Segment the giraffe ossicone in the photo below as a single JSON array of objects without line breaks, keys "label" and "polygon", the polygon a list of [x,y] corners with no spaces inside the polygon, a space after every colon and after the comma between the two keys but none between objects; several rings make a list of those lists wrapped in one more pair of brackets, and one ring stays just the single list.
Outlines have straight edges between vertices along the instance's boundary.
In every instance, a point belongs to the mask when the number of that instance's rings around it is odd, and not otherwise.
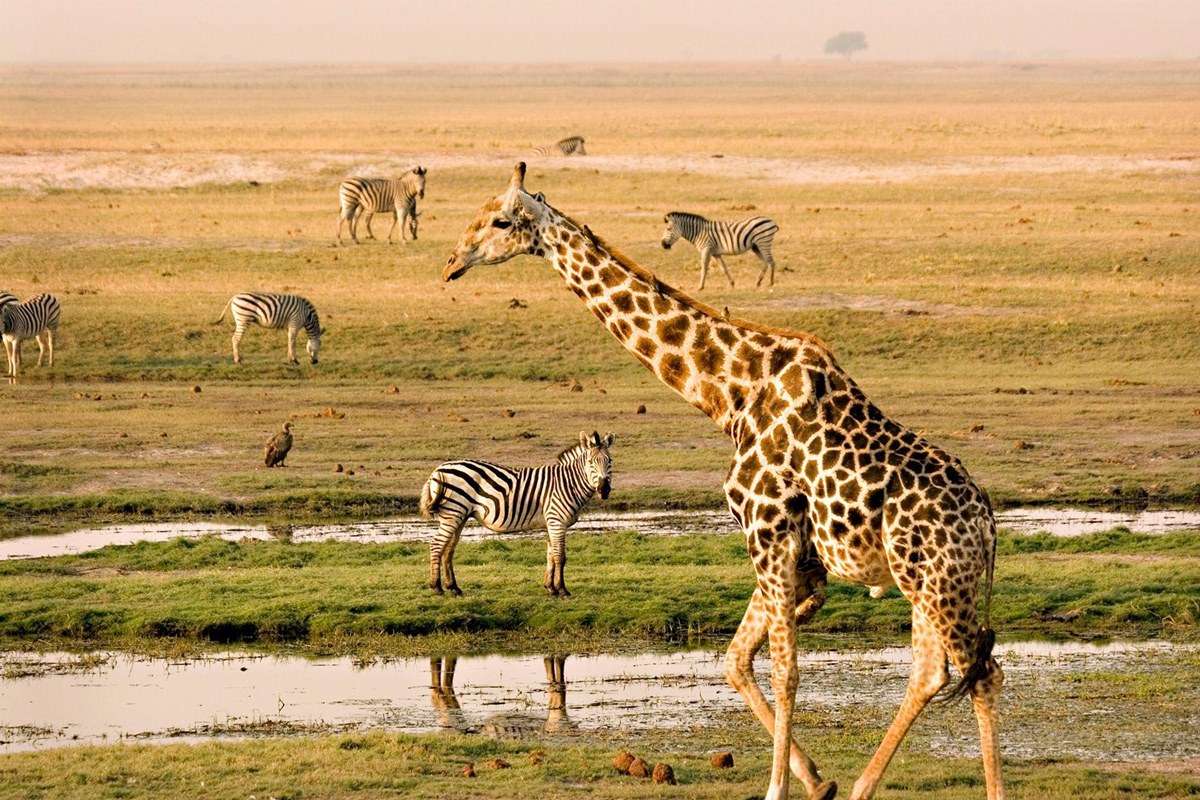
[{"label": "giraffe ossicone", "polygon": [[[726,656],[726,676],[773,738],[769,797],[788,798],[792,774],[804,784],[810,798],[827,800],[836,794],[836,783],[822,780],[815,764],[790,736],[798,677],[795,631],[821,608],[829,575],[869,587],[874,596],[895,584],[912,605],[913,668],[901,709],[850,795],[855,800],[872,797],[891,758],[919,713],[948,682],[947,658],[963,676],[956,689],[970,695],[978,723],[988,800],[1004,798],[994,710],[1004,675],[992,655],[994,637],[987,620],[995,553],[995,524],[989,500],[956,458],[884,415],[840,367],[830,349],[814,335],[734,319],[668,285],[524,187],[525,164],[517,164],[506,190],[483,205],[462,235],[442,274],[447,281],[459,278],[475,266],[500,264],[518,255],[542,256],[614,337],[665,384],[712,419],[731,438],[735,452],[724,486],[730,510],[744,531],[757,585]],[[753,655],[769,642],[774,706],[769,703],[753,677]]]}]

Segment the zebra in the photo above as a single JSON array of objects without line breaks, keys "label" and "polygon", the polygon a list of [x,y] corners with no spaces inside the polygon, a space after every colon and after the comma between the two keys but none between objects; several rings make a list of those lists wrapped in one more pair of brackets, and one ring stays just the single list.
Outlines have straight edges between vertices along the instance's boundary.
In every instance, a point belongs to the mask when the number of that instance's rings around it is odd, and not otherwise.
[{"label": "zebra", "polygon": [[566,156],[577,155],[583,156],[587,155],[584,137],[575,135],[562,139],[555,143],[547,145],[538,146],[533,149],[534,154],[541,156],[558,155]]},{"label": "zebra", "polygon": [[351,239],[358,244],[357,231],[358,220],[364,217],[368,238],[375,239],[371,227],[371,221],[374,213],[393,213],[394,218],[386,239],[390,245],[396,226],[401,225],[401,241],[405,238],[406,228],[415,242],[417,238],[419,214],[416,207],[416,199],[424,199],[427,169],[420,166],[415,166],[398,178],[391,179],[352,177],[343,181],[339,188],[339,211],[337,240],[340,245],[343,225],[348,222]]},{"label": "zebra", "polygon": [[735,222],[713,221],[697,214],[675,211],[665,215],[664,220],[666,227],[661,243],[663,249],[669,249],[675,241],[682,237],[693,243],[700,253],[700,291],[705,287],[710,259],[716,258],[726,276],[730,286],[734,287],[734,281],[724,260],[723,255],[736,255],[752,250],[764,264],[756,282],[756,287],[760,286],[769,269],[770,277],[768,286],[774,287],[775,264],[772,253],[773,240],[780,227],[768,217],[756,216]]},{"label": "zebra", "polygon": [[59,324],[61,312],[59,301],[53,295],[41,294],[22,302],[17,302],[15,297],[5,292],[0,294],[0,332],[4,346],[9,377],[15,379],[19,373],[22,340],[35,337],[39,348],[37,366],[42,367],[43,359],[48,350],[48,364],[51,368],[54,363],[54,340]]},{"label": "zebra", "polygon": [[254,324],[273,329],[287,329],[288,361],[292,364],[298,364],[295,354],[295,342],[298,332],[303,328],[308,338],[306,348],[312,364],[317,364],[321,337],[324,331],[321,327],[318,314],[310,301],[298,295],[270,293],[242,293],[233,296],[223,309],[220,316],[211,324],[216,325],[222,323],[227,310],[231,310],[236,327],[232,337],[233,359],[235,364],[241,363],[239,343],[247,327]]},{"label": "zebra", "polygon": [[422,517],[438,521],[438,530],[430,542],[429,587],[440,595],[444,588],[456,595],[461,595],[454,573],[453,555],[464,525],[473,516],[492,532],[504,533],[530,530],[545,526],[548,537],[544,586],[551,596],[570,596],[563,577],[566,560],[565,532],[577,521],[581,510],[597,491],[606,500],[611,488],[611,447],[614,436],[580,432],[579,441],[560,452],[555,461],[542,467],[513,469],[483,461],[465,460],[447,462],[435,469],[423,487],[419,506]]}]

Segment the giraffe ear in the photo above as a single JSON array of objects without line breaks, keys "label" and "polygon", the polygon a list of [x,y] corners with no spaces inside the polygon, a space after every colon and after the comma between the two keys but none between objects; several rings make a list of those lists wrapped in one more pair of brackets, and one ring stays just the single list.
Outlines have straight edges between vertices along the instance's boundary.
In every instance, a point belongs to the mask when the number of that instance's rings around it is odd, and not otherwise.
[{"label": "giraffe ear", "polygon": [[522,190],[517,193],[520,203],[523,208],[530,216],[536,220],[541,219],[545,212],[545,197],[541,192],[531,195]]},{"label": "giraffe ear", "polygon": [[526,172],[526,162],[519,162],[515,167],[502,204],[502,209],[505,214],[511,217],[521,202],[521,196],[524,191],[524,180]]}]

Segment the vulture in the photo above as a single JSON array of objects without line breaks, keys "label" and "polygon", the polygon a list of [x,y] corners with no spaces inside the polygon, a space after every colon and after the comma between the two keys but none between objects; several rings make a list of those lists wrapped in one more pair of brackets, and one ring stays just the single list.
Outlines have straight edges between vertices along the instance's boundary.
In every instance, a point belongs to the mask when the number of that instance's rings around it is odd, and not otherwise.
[{"label": "vulture", "polygon": [[285,422],[281,431],[277,432],[267,443],[265,451],[265,463],[267,467],[284,466],[284,462],[293,444],[293,437],[291,431],[292,426],[291,422]]}]

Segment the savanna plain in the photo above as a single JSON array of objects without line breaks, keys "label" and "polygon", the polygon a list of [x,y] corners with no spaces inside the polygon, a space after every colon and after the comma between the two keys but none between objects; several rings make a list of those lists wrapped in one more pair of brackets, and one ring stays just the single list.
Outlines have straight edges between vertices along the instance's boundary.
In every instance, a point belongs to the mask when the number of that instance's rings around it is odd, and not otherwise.
[{"label": "savanna plain", "polygon": [[[583,430],[615,433],[612,512],[717,510],[730,449],[724,436],[623,352],[541,260],[520,259],[443,284],[440,269],[478,206],[503,188],[515,160],[530,162],[526,185],[673,285],[692,291],[699,277],[694,249],[660,247],[664,212],[682,209],[724,219],[763,213],[778,222],[776,287],[755,290],[753,257],[730,258],[736,289],[715,268],[701,299],[740,317],[817,333],[880,408],[961,458],[998,507],[1197,508],[1200,501],[1200,66],[1196,61],[902,65],[814,64],[509,67],[0,68],[0,291],[56,294],[64,307],[54,366],[37,368],[28,342],[20,380],[0,386],[0,539],[132,523],[324,524],[409,515],[431,467],[459,456],[530,465],[548,461]],[[569,537],[571,599],[548,599],[540,587],[543,544],[534,538],[464,542],[457,563],[463,598],[433,596],[425,587],[425,548],[416,542],[177,539],[0,563],[0,639],[6,650],[0,697],[64,668],[84,679],[115,657],[199,662],[243,650],[270,657],[348,657],[363,665],[455,656],[632,653],[722,648],[739,621],[754,580],[738,533],[649,534],[631,529]],[[694,702],[692,717],[627,729],[619,712],[593,724],[516,738],[466,728],[426,733],[388,720],[346,729],[226,724],[178,732],[184,743],[141,743],[133,721],[130,741],[70,743],[0,724],[0,797],[745,797],[763,790],[770,740],[747,711]],[[1011,797],[1170,798],[1199,795],[1200,542],[1194,529],[1160,533],[1116,529],[1072,537],[1001,530],[992,615],[1002,647],[1031,639],[1129,643],[1136,659],[1048,661],[1051,678],[1015,669],[1003,694],[1001,736]],[[968,703],[924,715],[880,787],[881,798],[976,798],[984,794]],[[795,735],[846,790],[871,755],[903,691],[825,702],[838,676],[804,684]],[[391,176],[418,162],[429,169],[418,240],[385,245],[386,215],[375,216],[376,242],[336,245],[338,181],[348,174]],[[854,655],[906,643],[909,607],[895,592],[875,601],[860,587],[838,584],[801,639],[807,649]],[[234,292],[291,291],[312,299],[326,329],[319,365],[285,363],[283,334],[251,328],[233,365],[229,322],[211,324]],[[623,747],[674,766],[679,785],[662,787],[614,773],[609,761]],[[263,442],[289,419],[297,440],[286,470],[261,466]],[[569,134],[585,135],[589,156],[552,159],[530,151]],[[1055,745],[1077,721],[1108,733],[1087,746]],[[59,654],[35,670],[16,667],[33,651]],[[713,749],[733,749],[733,769],[710,768]]]}]

